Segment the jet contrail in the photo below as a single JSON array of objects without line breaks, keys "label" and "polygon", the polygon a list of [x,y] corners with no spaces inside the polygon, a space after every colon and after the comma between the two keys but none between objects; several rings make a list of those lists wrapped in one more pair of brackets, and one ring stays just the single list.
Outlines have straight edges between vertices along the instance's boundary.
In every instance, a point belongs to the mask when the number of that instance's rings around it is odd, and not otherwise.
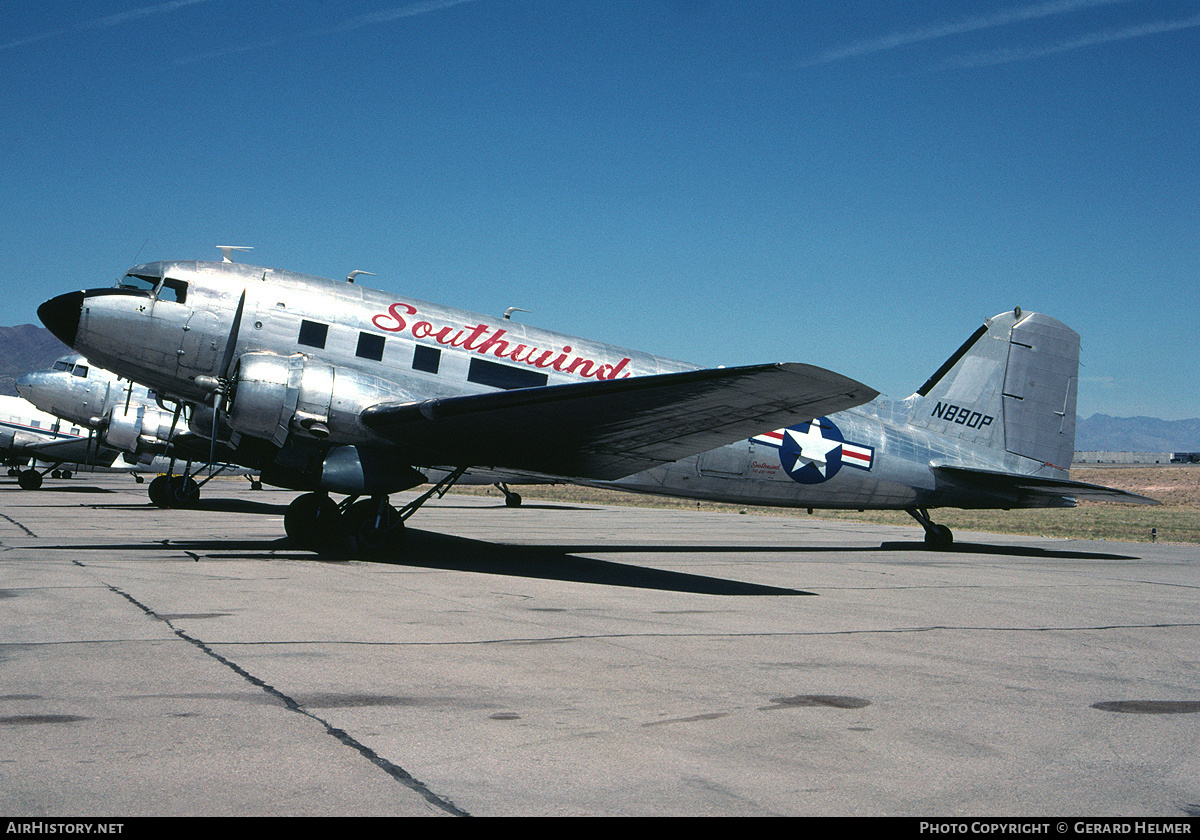
[{"label": "jet contrail", "polygon": [[211,0],[169,0],[165,2],[141,7],[78,25],[77,29],[107,28],[121,24],[131,20],[135,20],[154,15],[173,11],[177,9],[201,3],[211,2]]},{"label": "jet contrail", "polygon": [[[424,0],[424,1],[365,14],[350,19],[334,27],[315,30],[296,36],[302,38],[323,36],[332,33],[339,33],[364,27],[431,13],[447,8],[476,0]],[[228,46],[214,51],[184,58],[176,58],[174,64],[183,65],[220,58],[259,49],[265,49],[280,44],[280,38],[269,41]],[[189,2],[189,0],[177,0],[179,2]],[[196,2],[201,0],[190,0]]]},{"label": "jet contrail", "polygon": [[411,3],[407,5],[361,15],[345,22],[338,27],[339,31],[410,17],[427,14],[464,3],[473,2],[477,0],[423,0],[423,2]]},{"label": "jet contrail", "polygon": [[993,28],[1076,11],[1092,7],[1131,2],[1131,0],[1053,0],[1045,3],[1001,11],[992,15],[969,18],[955,22],[931,26],[919,29],[893,33],[874,39],[861,41],[844,47],[827,51],[804,62],[802,66],[814,66],[884,51],[903,46],[985,29]]},{"label": "jet contrail", "polygon": [[942,69],[990,66],[1037,58],[1106,43],[1200,27],[1200,14],[1190,18],[1174,21],[1162,21],[1133,26],[1123,29],[1092,33],[1062,42],[1041,47],[1031,47],[1000,50],[963,56],[947,61]]},{"label": "jet contrail", "polygon": [[0,45],[1,51],[48,39],[71,32],[85,30],[110,28],[131,21],[163,13],[171,12],[181,8],[202,3],[212,2],[212,0],[169,0],[165,2],[141,7],[124,12],[83,22],[73,26],[31,35]]}]

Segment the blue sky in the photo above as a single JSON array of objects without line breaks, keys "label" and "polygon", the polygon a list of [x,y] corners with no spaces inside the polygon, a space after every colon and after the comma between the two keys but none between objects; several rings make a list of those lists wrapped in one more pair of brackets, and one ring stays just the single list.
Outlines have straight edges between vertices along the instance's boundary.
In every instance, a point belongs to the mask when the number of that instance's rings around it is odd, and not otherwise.
[{"label": "blue sky", "polygon": [[36,305],[61,291],[110,284],[135,262],[219,257],[216,244],[253,245],[242,261],[340,278],[356,267],[377,273],[372,286],[494,314],[514,305],[533,310],[524,321],[709,365],[799,360],[832,368],[900,399],[913,391],[988,316],[1017,305],[1059,317],[1083,335],[1080,415],[1199,417],[1196,322],[1200,306],[1200,2],[1096,0],[817,3],[758,0],[344,0],[338,3],[255,0],[11,0],[0,40],[0,111],[3,115],[0,250],[5,256],[0,324],[36,323]]}]

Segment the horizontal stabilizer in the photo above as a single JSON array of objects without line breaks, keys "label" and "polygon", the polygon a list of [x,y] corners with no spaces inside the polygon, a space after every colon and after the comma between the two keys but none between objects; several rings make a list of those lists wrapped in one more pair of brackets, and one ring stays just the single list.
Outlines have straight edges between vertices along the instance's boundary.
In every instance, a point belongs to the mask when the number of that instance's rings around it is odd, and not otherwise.
[{"label": "horizontal stabilizer", "polygon": [[994,493],[1011,493],[1048,498],[1119,502],[1117,503],[1160,505],[1159,500],[1117,489],[1075,481],[954,466],[936,466],[934,471],[954,482],[972,488]]},{"label": "horizontal stabilizer", "polygon": [[374,406],[362,412],[363,424],[398,445],[412,464],[509,468],[562,476],[612,480],[705,451],[763,432],[841,411],[870,401],[879,393],[863,384],[827,370],[800,363],[688,371],[595,382],[574,383]]}]

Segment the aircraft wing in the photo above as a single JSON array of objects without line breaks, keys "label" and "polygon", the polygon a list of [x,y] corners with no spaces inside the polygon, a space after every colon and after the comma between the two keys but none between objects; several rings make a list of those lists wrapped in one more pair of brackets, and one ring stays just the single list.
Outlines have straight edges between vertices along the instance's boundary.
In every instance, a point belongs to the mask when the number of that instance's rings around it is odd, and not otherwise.
[{"label": "aircraft wing", "polygon": [[957,483],[991,492],[1011,492],[1032,496],[1082,499],[1123,503],[1159,505],[1159,501],[1148,497],[1113,488],[1069,480],[1032,476],[953,466],[935,466],[934,470]]},{"label": "aircraft wing", "polygon": [[688,371],[597,382],[586,382],[512,390],[403,403],[384,403],[367,408],[362,415],[363,424],[394,442],[412,463],[508,468],[561,476],[612,480],[761,433],[849,408],[872,400],[879,392],[839,374],[806,364],[781,364]]},{"label": "aircraft wing", "polygon": [[31,444],[22,447],[24,451],[40,460],[86,465],[111,466],[119,454],[118,450],[84,438],[64,438]]}]

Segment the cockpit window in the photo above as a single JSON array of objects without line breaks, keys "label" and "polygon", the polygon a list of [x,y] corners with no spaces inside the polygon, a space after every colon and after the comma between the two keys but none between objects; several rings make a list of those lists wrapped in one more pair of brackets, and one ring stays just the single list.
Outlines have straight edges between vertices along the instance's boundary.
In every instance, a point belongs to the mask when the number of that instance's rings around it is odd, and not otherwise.
[{"label": "cockpit window", "polygon": [[152,292],[160,281],[160,278],[150,276],[127,274],[118,283],[119,288],[124,288],[133,289],[146,292]]},{"label": "cockpit window", "polygon": [[57,360],[54,364],[53,369],[56,371],[69,371],[73,366],[72,364],[64,360]]},{"label": "cockpit window", "polygon": [[158,297],[163,300],[173,301],[179,303],[183,303],[186,301],[187,283],[183,281],[167,278],[162,281],[162,285],[158,291]]},{"label": "cockpit window", "polygon": [[124,289],[131,289],[151,294],[160,299],[180,303],[185,302],[187,294],[187,282],[175,279],[144,275],[127,274],[118,282],[118,287]]},{"label": "cockpit window", "polygon": [[74,376],[86,378],[88,374],[88,366],[81,364],[75,364],[71,372]]}]

